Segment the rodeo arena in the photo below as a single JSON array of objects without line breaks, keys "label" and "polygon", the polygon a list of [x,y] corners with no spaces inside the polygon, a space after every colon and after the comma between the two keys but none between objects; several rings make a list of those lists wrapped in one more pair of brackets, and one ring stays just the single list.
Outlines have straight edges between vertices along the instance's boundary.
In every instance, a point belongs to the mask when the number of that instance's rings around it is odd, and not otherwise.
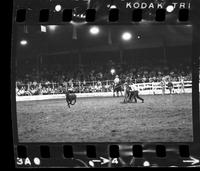
[{"label": "rodeo arena", "polygon": [[192,69],[191,65],[192,31],[192,26],[188,25],[174,26],[170,28],[162,25],[158,26],[151,25],[115,26],[94,26],[82,25],[75,27],[73,25],[67,26],[47,25],[49,26],[18,26],[18,45],[16,59],[16,94],[18,129],[19,141],[24,142],[112,142],[169,141],[174,142],[187,141],[192,141],[193,137],[192,132]]}]

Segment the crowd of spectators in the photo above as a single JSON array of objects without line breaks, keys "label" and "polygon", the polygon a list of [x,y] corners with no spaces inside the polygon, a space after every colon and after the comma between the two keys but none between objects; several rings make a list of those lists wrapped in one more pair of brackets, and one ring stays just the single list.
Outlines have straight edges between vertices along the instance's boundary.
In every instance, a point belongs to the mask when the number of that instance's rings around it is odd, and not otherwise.
[{"label": "crowd of spectators", "polygon": [[[116,64],[110,61],[106,64],[108,65],[72,66],[55,65],[53,66],[43,66],[39,71],[35,68],[24,70],[17,71],[16,91],[16,95],[20,96],[31,95],[37,95],[56,94],[60,94],[65,93],[66,87],[71,88],[77,93],[98,92],[106,92],[112,91],[112,82],[116,74],[120,76],[118,77],[123,81],[128,77],[132,79],[136,83],[161,82],[163,78],[168,77],[170,78],[172,82],[180,81],[180,77],[183,77],[185,81],[191,81],[192,79],[191,67],[186,65],[178,65],[173,66],[167,65],[164,66],[160,65],[156,66],[151,64],[145,66],[141,65],[136,66],[132,64]],[[111,74],[110,70],[114,68],[117,73]]]}]

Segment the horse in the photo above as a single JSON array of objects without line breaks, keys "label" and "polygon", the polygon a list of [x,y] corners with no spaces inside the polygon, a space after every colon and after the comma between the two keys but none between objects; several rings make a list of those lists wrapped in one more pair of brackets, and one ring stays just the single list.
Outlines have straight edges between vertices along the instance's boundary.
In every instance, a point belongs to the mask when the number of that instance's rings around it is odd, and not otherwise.
[{"label": "horse", "polygon": [[70,108],[70,105],[75,105],[77,96],[76,95],[75,93],[71,93],[68,91],[67,90],[65,94],[66,96],[66,101],[69,108]]},{"label": "horse", "polygon": [[119,91],[121,94],[121,96],[123,96],[122,91],[123,93],[123,88],[122,84],[118,83],[117,85],[113,84],[113,97],[115,97],[115,92],[117,92],[117,97],[119,97]]}]

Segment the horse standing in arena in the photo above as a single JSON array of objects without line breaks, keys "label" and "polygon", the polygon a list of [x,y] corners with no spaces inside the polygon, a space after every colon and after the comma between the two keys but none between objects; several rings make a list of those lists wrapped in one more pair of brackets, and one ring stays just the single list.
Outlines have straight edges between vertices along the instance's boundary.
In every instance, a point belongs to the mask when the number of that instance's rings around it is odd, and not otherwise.
[{"label": "horse standing in arena", "polygon": [[121,96],[123,96],[122,91],[123,93],[124,88],[123,90],[123,85],[120,83],[116,84],[117,85],[113,84],[113,97],[115,97],[115,91],[117,93],[117,97],[119,97],[119,91],[121,94]]}]

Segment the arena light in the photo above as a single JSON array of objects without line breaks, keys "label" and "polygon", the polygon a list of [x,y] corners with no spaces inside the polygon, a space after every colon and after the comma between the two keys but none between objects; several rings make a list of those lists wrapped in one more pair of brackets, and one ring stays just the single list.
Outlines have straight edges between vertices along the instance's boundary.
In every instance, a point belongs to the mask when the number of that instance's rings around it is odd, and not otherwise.
[{"label": "arena light", "polygon": [[122,34],[122,39],[126,41],[130,40],[132,37],[131,33],[130,32],[126,32]]},{"label": "arena light", "polygon": [[112,5],[108,4],[107,7],[107,8],[112,9],[116,9],[118,7],[116,5]]},{"label": "arena light", "polygon": [[143,164],[143,166],[147,167],[151,165],[150,164],[148,161],[145,161]]},{"label": "arena light", "polygon": [[111,69],[111,71],[110,71],[113,76],[115,73],[115,69]]},{"label": "arena light", "polygon": [[116,9],[118,7],[116,5],[112,5],[111,4],[110,9]]},{"label": "arena light", "polygon": [[62,8],[62,6],[58,4],[58,5],[55,6],[55,10],[56,12],[60,12]]},{"label": "arena light", "polygon": [[27,40],[22,40],[21,39],[20,44],[24,46],[27,45],[28,41],[27,43]]},{"label": "arena light", "polygon": [[96,35],[100,32],[98,27],[94,26],[95,27],[90,28],[90,32],[92,35]]},{"label": "arena light", "polygon": [[49,28],[51,31],[55,31],[56,27],[56,25],[50,25]]},{"label": "arena light", "polygon": [[170,13],[173,12],[174,8],[174,6],[173,5],[169,5],[168,7],[167,5],[166,11]]},{"label": "arena light", "polygon": [[82,13],[80,17],[82,18],[86,18],[87,17],[83,14]]}]

